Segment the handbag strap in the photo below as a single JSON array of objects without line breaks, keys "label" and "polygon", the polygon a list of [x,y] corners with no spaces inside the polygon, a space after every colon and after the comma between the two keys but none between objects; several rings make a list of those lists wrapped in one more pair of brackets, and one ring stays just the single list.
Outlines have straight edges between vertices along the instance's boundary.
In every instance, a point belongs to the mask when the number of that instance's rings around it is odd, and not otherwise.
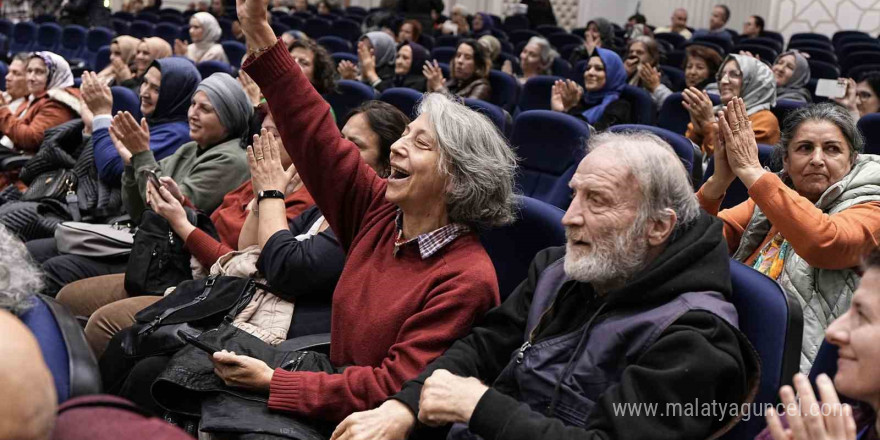
[{"label": "handbag strap", "polygon": [[164,319],[182,309],[190,307],[206,299],[212,290],[217,278],[214,276],[207,279],[205,287],[202,293],[189,302],[178,306],[167,309],[155,318],[147,325],[138,331],[138,336],[153,331]]}]

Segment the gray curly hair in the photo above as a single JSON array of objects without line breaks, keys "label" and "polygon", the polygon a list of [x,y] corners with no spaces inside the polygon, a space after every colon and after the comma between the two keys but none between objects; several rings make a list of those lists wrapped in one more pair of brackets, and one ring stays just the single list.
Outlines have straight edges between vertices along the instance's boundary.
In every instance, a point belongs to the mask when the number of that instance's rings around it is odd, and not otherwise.
[{"label": "gray curly hair", "polygon": [[0,309],[5,309],[16,315],[20,315],[31,307],[31,298],[43,288],[42,274],[39,268],[33,261],[24,244],[13,234],[0,224]]},{"label": "gray curly hair", "polygon": [[429,122],[435,130],[440,158],[440,172],[450,176],[451,189],[446,196],[447,211],[451,221],[466,224],[476,229],[484,229],[507,224],[513,221],[514,187],[514,176],[516,169],[516,156],[498,129],[485,115],[472,110],[443,93],[429,93],[424,96],[418,107],[418,115],[427,114]]}]

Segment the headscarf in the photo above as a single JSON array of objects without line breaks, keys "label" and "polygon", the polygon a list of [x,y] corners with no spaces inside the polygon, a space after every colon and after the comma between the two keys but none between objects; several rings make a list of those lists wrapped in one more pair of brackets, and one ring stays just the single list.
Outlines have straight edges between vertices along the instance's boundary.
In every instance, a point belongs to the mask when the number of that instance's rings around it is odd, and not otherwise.
[{"label": "headscarf", "polygon": [[215,73],[202,81],[195,90],[205,92],[221,123],[227,130],[230,137],[240,138],[249,129],[250,121],[253,114],[253,106],[239,82],[227,73]]},{"label": "headscarf", "polygon": [[[723,68],[729,60],[735,60],[743,74],[742,86],[740,96],[743,100],[746,108],[747,114],[751,115],[763,110],[769,110],[776,102],[776,82],[772,71],[766,64],[750,56],[735,54],[729,54],[722,62],[716,76],[719,86],[723,73]],[[713,109],[714,114],[722,110],[723,104],[720,104]]]},{"label": "headscarf", "polygon": [[374,49],[376,61],[376,67],[377,71],[384,67],[389,66],[393,67],[396,55],[396,44],[393,38],[384,32],[378,31],[366,33],[361,39],[366,38],[370,41]]},{"label": "headscarf", "polygon": [[203,29],[203,37],[201,41],[190,44],[187,51],[187,57],[196,60],[201,59],[208,50],[221,39],[222,31],[216,18],[208,12],[199,12],[194,14],[191,18],[195,18],[201,25]]},{"label": "headscarf", "polygon": [[591,20],[587,24],[587,28],[592,23],[596,24],[600,35],[600,39],[604,48],[609,48],[613,46],[614,38],[614,30],[613,26],[609,20],[602,18],[598,18]]},{"label": "headscarf", "polygon": [[483,32],[488,31],[494,29],[495,25],[494,20],[488,13],[481,12],[476,13],[482,18],[483,24],[483,28],[479,32]]},{"label": "headscarf", "polygon": [[[121,57],[124,63],[130,67],[135,57],[140,40],[134,37],[124,35],[116,37],[112,40],[111,45],[114,43],[119,46]],[[114,67],[111,63],[97,75],[107,83],[111,83],[115,79],[113,71]]]},{"label": "headscarf", "polygon": [[54,89],[62,89],[74,86],[74,79],[68,62],[61,56],[51,52],[45,51],[39,51],[32,54],[30,59],[37,58],[41,59],[45,63],[48,72],[47,77],[46,91]]},{"label": "headscarf", "polygon": [[776,99],[785,99],[803,102],[811,102],[811,96],[806,86],[810,79],[811,75],[808,60],[797,50],[790,50],[779,55],[774,62],[779,60],[782,56],[793,55],[795,59],[795,68],[787,83],[781,87],[777,86]]},{"label": "headscarf", "polygon": [[395,87],[408,87],[423,91],[425,84],[425,78],[423,74],[423,67],[430,57],[430,54],[426,48],[416,43],[408,42],[401,45],[401,47],[408,45],[412,51],[412,63],[409,71],[404,75],[395,75],[393,83]]},{"label": "headscarf", "polygon": [[192,96],[201,80],[201,76],[192,62],[187,59],[176,57],[168,57],[154,60],[150,67],[157,67],[161,73],[161,79],[157,102],[154,112],[146,118],[150,125],[156,125],[174,122],[185,122],[187,118],[187,113],[191,102]]},{"label": "headscarf", "polygon": [[606,107],[610,104],[618,99],[627,81],[625,69],[623,63],[618,55],[614,52],[610,50],[596,47],[596,53],[604,64],[606,77],[605,84],[601,90],[590,92],[586,92],[584,96],[584,101],[588,109],[582,114],[591,125],[595,125],[602,116]]},{"label": "headscarf", "polygon": [[147,45],[150,53],[154,60],[162,58],[169,57],[172,55],[172,49],[169,43],[165,40],[159,37],[150,37],[142,39]]}]

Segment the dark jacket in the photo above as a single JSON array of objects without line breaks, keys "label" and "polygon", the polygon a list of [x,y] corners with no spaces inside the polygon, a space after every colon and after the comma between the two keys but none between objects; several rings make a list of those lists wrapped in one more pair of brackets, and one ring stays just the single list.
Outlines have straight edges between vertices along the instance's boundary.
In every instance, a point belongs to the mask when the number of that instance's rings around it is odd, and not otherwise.
[{"label": "dark jacket", "polygon": [[[593,127],[598,131],[603,131],[612,126],[632,123],[633,119],[632,112],[632,106],[626,99],[617,99],[606,107],[601,117]],[[587,123],[589,123],[582,113],[588,109],[584,104],[582,100],[578,105],[569,110],[568,114],[573,116]]]},{"label": "dark jacket", "polygon": [[[404,403],[417,414],[422,383],[437,369],[446,369],[456,375],[476,377],[493,385],[476,406],[469,424],[470,431],[484,438],[526,439],[673,438],[678,439],[705,438],[731,421],[729,416],[719,421],[719,416],[659,414],[671,403],[716,402],[743,403],[756,383],[759,370],[757,356],[739,332],[716,315],[702,311],[687,312],[671,323],[641,355],[620,366],[622,373],[619,382],[610,384],[600,395],[582,427],[568,426],[559,419],[535,410],[504,393],[515,394],[518,383],[496,382],[506,366],[516,360],[514,354],[523,346],[525,329],[538,277],[544,269],[564,256],[565,250],[561,247],[544,250],[537,255],[526,279],[503,304],[488,313],[484,322],[435,361],[416,379],[407,383],[394,398]],[[714,291],[729,297],[731,290],[726,243],[721,232],[721,223],[703,214],[696,223],[680,233],[652,263],[623,287],[600,298],[589,284],[569,281],[559,289],[559,294],[536,328],[532,340],[533,345],[557,336],[581,332],[588,321],[601,322],[606,318],[650,306],[661,306],[688,292]],[[618,403],[656,403],[661,406],[657,416],[622,416],[613,414]],[[584,383],[585,388],[598,385]]]},{"label": "dark jacket", "polygon": [[59,21],[62,25],[75,24],[90,28],[101,26],[106,27],[112,27],[111,16],[110,9],[105,7],[102,1],[98,0],[72,0],[62,7]]}]

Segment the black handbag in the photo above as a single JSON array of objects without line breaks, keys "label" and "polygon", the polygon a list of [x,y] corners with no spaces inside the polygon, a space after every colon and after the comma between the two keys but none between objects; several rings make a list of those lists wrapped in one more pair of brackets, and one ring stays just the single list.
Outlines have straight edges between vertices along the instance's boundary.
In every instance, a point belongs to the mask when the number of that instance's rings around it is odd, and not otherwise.
[{"label": "black handbag", "polygon": [[214,276],[205,279],[185,281],[179,284],[175,291],[136,314],[134,324],[124,331],[121,342],[123,353],[129,357],[141,357],[173,353],[184,347],[185,342],[178,334],[178,330],[195,333],[214,328],[224,323],[231,323],[236,315],[249,304],[257,288],[268,289],[268,287],[248,278],[224,276]]},{"label": "black handbag", "polygon": [[69,193],[73,194],[76,187],[77,179],[75,175],[72,171],[65,169],[59,169],[44,173],[34,179],[28,188],[21,196],[21,201],[36,201],[42,199],[52,199],[64,201],[67,194]]},{"label": "black handbag", "polygon": [[[167,220],[151,210],[145,210],[142,216],[141,222],[135,234],[131,252],[125,274],[124,285],[127,292],[132,296],[147,295],[163,295],[168,288],[192,279],[192,271],[190,265],[190,255],[184,247],[184,241],[173,232]],[[191,223],[216,238],[216,231],[208,215],[186,208],[187,216]]]}]

